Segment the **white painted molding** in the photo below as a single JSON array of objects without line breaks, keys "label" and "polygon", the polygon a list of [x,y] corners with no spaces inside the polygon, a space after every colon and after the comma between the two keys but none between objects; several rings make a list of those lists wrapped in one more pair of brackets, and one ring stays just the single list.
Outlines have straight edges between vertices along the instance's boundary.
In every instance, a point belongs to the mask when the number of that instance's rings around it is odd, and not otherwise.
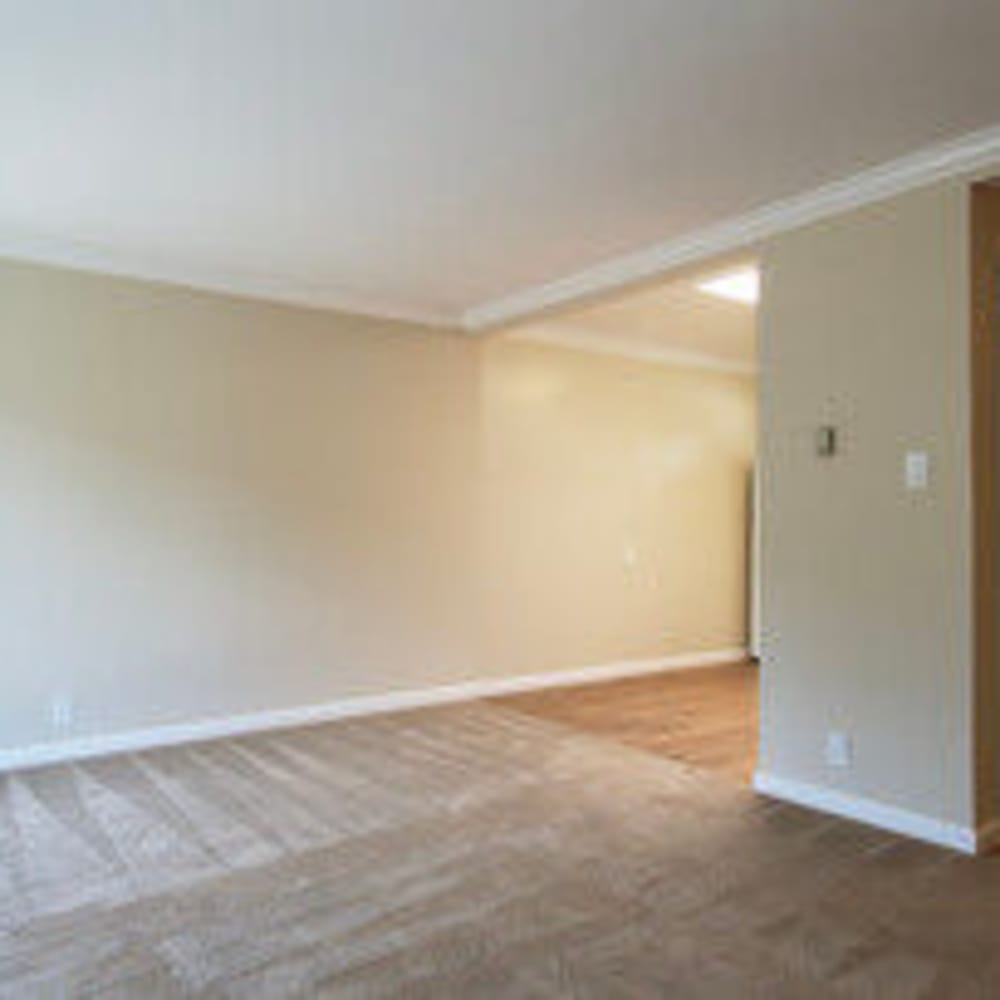
[{"label": "white painted molding", "polygon": [[209,266],[192,265],[157,257],[117,250],[85,241],[47,238],[0,232],[0,258],[66,268],[85,272],[140,280],[270,302],[346,313],[373,318],[439,327],[458,328],[458,318],[452,314],[427,310],[331,287],[316,285],[290,278],[264,274],[233,273]]},{"label": "white painted molding", "polygon": [[231,273],[208,266],[160,259],[82,240],[62,239],[17,232],[0,232],[0,257],[158,282],[251,298],[448,328],[461,328],[472,334],[526,319],[545,311],[640,283],[677,268],[749,248],[767,237],[950,177],[968,176],[1000,162],[1000,125],[923,149],[840,180],[716,223],[700,230],[605,262],[577,273],[475,306],[458,315],[275,275]]},{"label": "white painted molding", "polygon": [[1000,125],[934,145],[834,182],[725,220],[692,233],[598,264],[586,270],[478,305],[458,314],[309,283],[287,276],[227,272],[211,266],[178,262],[100,245],[84,240],[62,239],[20,232],[0,232],[0,257],[157,282],[251,298],[440,327],[459,328],[473,334],[516,322],[558,307],[624,288],[659,276],[673,269],[750,248],[767,237],[947,178],[969,175],[1000,162]]},{"label": "white painted molding", "polygon": [[754,773],[753,788],[763,795],[853,820],[909,837],[943,846],[968,854],[975,854],[980,848],[980,833],[971,828],[938,818],[888,805],[872,799],[845,792],[780,777],[760,771]]},{"label": "white painted molding", "polygon": [[599,682],[666,671],[705,667],[740,661],[746,658],[746,648],[738,647],[688,653],[652,659],[632,660],[568,670],[469,681],[441,686],[352,697],[322,704],[208,719],[42,744],[0,750],[0,772],[172,745],[205,741],[262,731],[290,728],[349,718],[445,704],[548,688]]},{"label": "white painted molding", "polygon": [[657,277],[672,269],[749,248],[768,237],[948,178],[971,174],[1000,161],[1000,126],[995,126],[931,146],[840,180],[765,206],[680,237],[605,262],[571,275],[471,308],[462,315],[462,327],[473,333],[516,322],[573,302],[607,293]]},{"label": "white painted molding", "polygon": [[563,323],[534,327],[526,331],[511,333],[507,339],[542,343],[565,348],[621,357],[634,360],[668,366],[700,369],[747,376],[756,374],[756,365],[722,359],[709,354],[648,344],[631,343]]}]

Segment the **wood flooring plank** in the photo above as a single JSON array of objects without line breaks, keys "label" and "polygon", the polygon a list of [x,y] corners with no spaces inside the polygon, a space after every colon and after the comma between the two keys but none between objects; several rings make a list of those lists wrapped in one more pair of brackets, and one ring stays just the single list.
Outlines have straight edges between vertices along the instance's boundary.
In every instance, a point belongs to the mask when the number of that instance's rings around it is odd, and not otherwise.
[{"label": "wood flooring plank", "polygon": [[709,769],[746,785],[751,781],[756,758],[758,718],[758,668],[748,661],[736,664],[671,671],[641,677],[523,693],[490,700],[497,705],[696,766]]}]

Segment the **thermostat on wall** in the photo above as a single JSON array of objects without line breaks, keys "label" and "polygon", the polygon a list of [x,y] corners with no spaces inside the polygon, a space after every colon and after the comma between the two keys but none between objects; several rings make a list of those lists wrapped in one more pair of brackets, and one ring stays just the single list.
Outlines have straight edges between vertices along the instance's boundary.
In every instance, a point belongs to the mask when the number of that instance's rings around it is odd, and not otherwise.
[{"label": "thermostat on wall", "polygon": [[816,452],[819,457],[828,457],[832,456],[836,453],[837,445],[837,435],[835,427],[828,425],[824,425],[817,428],[816,435]]}]

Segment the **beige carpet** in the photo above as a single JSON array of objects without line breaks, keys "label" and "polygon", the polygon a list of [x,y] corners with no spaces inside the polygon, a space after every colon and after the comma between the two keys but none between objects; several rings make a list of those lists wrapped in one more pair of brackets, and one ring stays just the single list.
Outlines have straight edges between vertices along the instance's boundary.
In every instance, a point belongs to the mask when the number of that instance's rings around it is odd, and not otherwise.
[{"label": "beige carpet", "polygon": [[653,756],[493,705],[469,704],[8,775],[0,785],[0,994],[7,997],[128,996],[407,998],[990,997],[1000,996],[1000,862],[973,860],[763,800],[718,779]]}]

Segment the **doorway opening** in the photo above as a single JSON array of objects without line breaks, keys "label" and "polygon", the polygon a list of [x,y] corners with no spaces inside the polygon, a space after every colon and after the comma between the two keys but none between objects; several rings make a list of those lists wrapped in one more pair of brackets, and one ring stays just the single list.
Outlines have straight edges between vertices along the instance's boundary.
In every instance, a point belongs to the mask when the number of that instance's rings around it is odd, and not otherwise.
[{"label": "doorway opening", "polygon": [[[759,577],[756,453],[758,263],[745,258],[669,277],[609,300],[572,309],[510,330],[489,345],[502,381],[510,367],[542,397],[531,418],[501,429],[503,466],[495,471],[515,483],[502,517],[527,525],[547,555],[540,579],[522,577],[522,601],[547,608],[542,627],[553,646],[578,649],[576,663],[607,665],[601,679],[502,698],[503,705],[749,784],[755,766],[758,731]],[[508,577],[519,570],[507,550],[498,553]],[[520,620],[513,613],[501,628],[538,616],[526,613]]]}]

